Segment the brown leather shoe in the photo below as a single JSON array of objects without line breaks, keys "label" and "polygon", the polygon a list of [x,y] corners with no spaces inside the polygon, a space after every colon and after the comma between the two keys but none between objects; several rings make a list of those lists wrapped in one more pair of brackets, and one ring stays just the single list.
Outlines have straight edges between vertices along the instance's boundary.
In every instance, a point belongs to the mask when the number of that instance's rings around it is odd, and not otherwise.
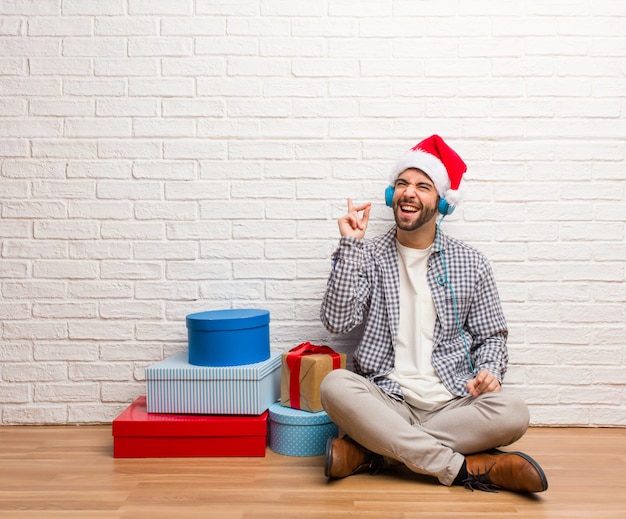
[{"label": "brown leather shoe", "polygon": [[342,478],[362,472],[369,471],[374,474],[383,467],[384,463],[382,456],[369,451],[346,436],[342,438],[329,438],[327,442],[326,452],[325,475],[330,478]]},{"label": "brown leather shoe", "polygon": [[547,490],[548,484],[545,474],[537,462],[527,455],[521,452],[513,452],[507,453],[495,450],[488,452],[466,456],[466,466],[468,478],[463,482],[466,488],[493,491],[497,488],[520,492],[541,492]]}]

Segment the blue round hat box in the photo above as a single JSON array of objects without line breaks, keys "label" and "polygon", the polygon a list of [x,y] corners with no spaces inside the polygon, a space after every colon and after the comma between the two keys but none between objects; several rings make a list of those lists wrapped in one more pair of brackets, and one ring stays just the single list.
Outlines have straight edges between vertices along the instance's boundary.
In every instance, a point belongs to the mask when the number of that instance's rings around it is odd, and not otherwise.
[{"label": "blue round hat box", "polygon": [[330,418],[325,411],[310,412],[282,406],[279,401],[270,406],[269,410],[270,440],[270,449],[279,454],[291,456],[317,456],[325,453],[327,440],[338,436],[338,427]]},{"label": "blue round hat box", "polygon": [[187,315],[186,324],[188,331],[188,355],[190,364],[202,366],[232,366],[256,363],[264,361],[270,358],[269,327],[270,316],[268,310],[254,309],[233,309],[201,312]]}]

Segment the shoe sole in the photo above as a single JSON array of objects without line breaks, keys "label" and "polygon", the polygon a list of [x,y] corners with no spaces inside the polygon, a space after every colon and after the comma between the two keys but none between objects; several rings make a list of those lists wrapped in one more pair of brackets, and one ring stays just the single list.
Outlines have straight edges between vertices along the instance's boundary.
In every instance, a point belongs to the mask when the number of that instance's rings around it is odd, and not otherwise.
[{"label": "shoe sole", "polygon": [[542,483],[542,491],[546,491],[548,487],[548,483],[547,478],[543,470],[539,464],[530,456],[522,452],[518,451],[514,451],[510,452],[502,451],[498,449],[493,449],[487,452],[497,454],[513,454],[521,457],[527,461],[533,466],[540,476]]},{"label": "shoe sole", "polygon": [[332,443],[334,439],[335,438],[328,438],[326,445],[325,454],[326,455],[324,473],[327,478],[331,478],[330,473],[330,467],[332,448]]}]

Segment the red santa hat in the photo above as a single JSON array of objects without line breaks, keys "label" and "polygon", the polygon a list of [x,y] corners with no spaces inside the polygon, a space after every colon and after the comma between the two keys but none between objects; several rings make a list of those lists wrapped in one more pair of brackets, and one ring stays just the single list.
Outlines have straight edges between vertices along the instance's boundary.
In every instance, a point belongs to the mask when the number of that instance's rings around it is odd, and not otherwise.
[{"label": "red santa hat", "polygon": [[428,175],[433,182],[440,197],[445,198],[450,205],[455,206],[460,202],[459,186],[463,175],[467,169],[466,165],[457,153],[448,146],[440,136],[432,135],[417,144],[397,160],[390,174],[390,184],[394,185],[397,178],[405,169],[414,168],[419,169]]}]

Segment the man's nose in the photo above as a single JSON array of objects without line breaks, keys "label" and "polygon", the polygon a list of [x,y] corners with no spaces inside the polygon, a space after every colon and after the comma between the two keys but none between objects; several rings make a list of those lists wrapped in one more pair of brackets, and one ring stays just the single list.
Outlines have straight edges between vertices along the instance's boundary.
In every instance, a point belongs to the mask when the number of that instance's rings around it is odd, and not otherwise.
[{"label": "man's nose", "polygon": [[410,183],[406,185],[405,192],[404,192],[406,196],[415,196],[417,193],[417,188],[415,184]]}]

